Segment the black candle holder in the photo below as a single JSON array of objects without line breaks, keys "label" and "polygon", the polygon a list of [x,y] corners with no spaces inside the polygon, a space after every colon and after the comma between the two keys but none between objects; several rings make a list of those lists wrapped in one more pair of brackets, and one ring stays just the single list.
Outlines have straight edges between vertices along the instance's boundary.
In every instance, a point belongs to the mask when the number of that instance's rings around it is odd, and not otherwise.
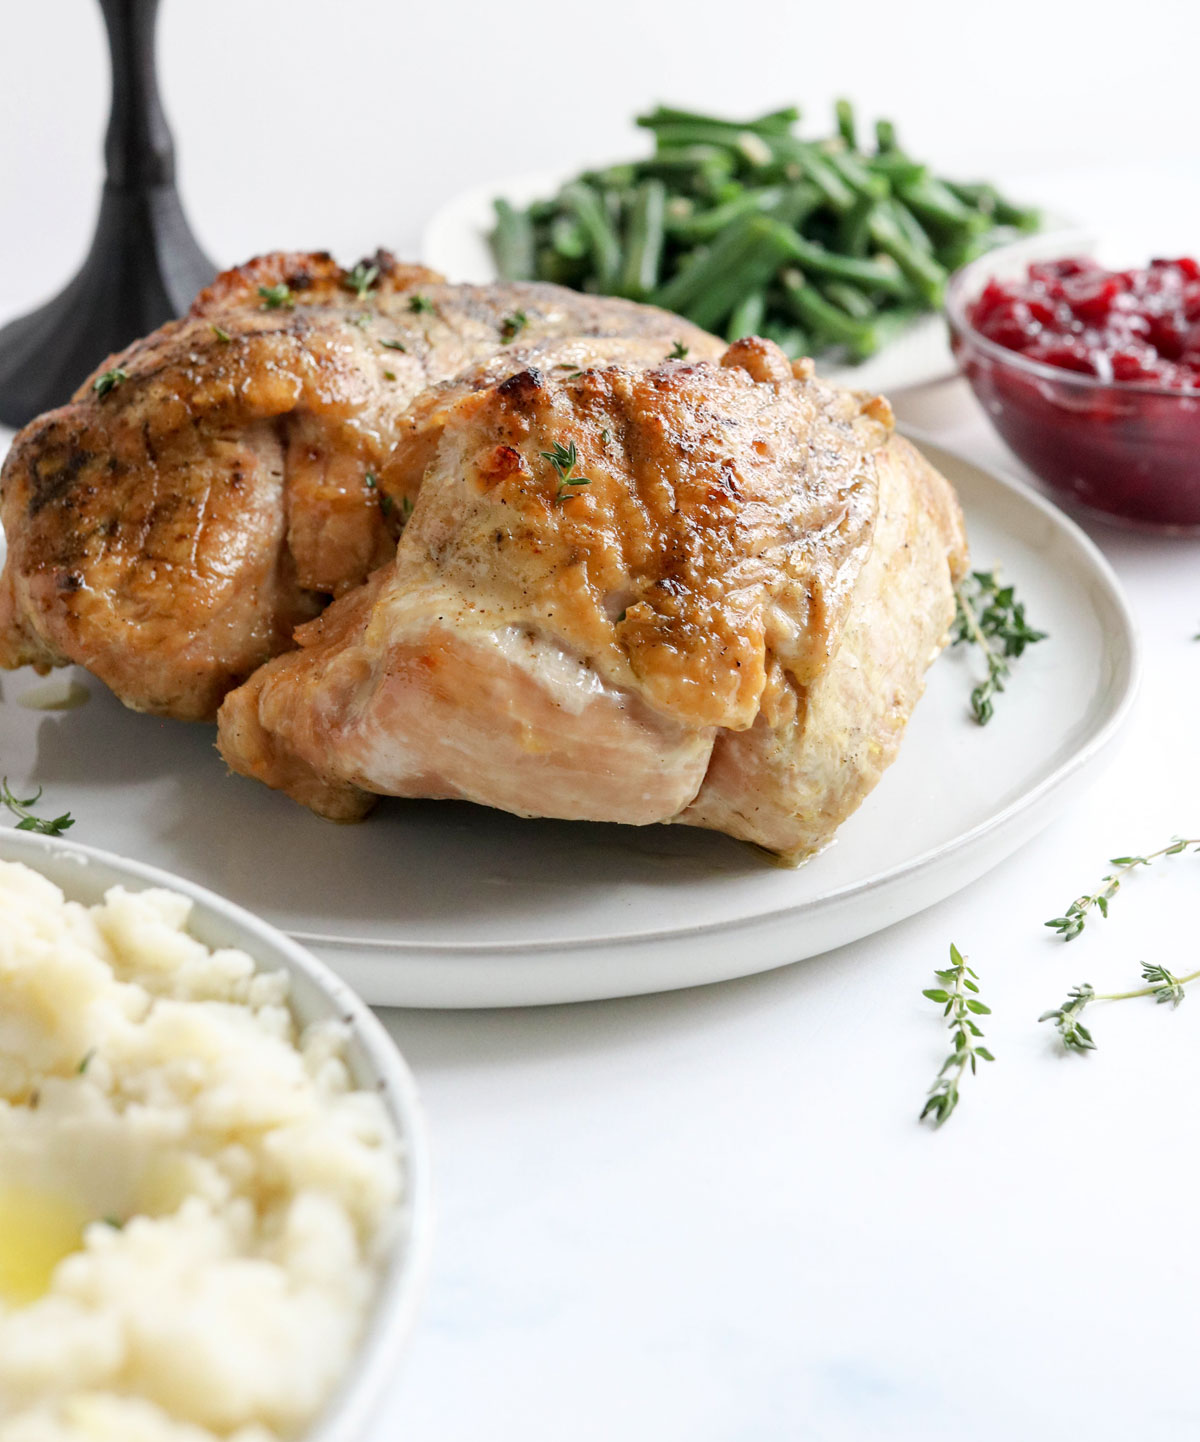
[{"label": "black candle holder", "polygon": [[103,357],[186,310],[196,293],[214,277],[216,269],[192,235],[176,189],[174,147],[158,93],[155,46],[158,0],[99,0],[106,25],[112,65],[112,104],[105,145],[106,175],[92,247],[80,270],[60,294],[39,309],[0,329],[0,422],[19,427],[44,410],[63,403]]}]

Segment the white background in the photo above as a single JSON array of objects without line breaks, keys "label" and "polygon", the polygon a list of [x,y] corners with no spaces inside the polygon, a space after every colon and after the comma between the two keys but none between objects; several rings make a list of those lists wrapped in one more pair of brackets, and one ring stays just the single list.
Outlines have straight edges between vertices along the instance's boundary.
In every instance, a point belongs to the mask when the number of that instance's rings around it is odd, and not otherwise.
[{"label": "white background", "polygon": [[[1102,874],[1105,857],[1199,831],[1200,542],[1157,540],[1091,526],[1127,586],[1146,643],[1147,684],[1130,742],[1104,783],[1020,855],[958,897],[867,942],[781,972],[688,994],[516,1014],[395,1014],[389,1019],[428,1100],[437,1172],[439,1235],[431,1289],[416,1339],[371,1442],[489,1438],[489,1442],[774,1442],[778,1439],[1184,1439],[1200,1435],[1196,1363],[1200,998],[1173,1014],[1143,1001],[1096,1011],[1097,1055],[1062,1058],[1034,1019],[1074,982],[1131,983],[1143,958],[1195,969],[1200,857],[1164,863],[1123,892],[1111,920],[1064,949],[1039,924]],[[411,252],[428,212],[457,190],[495,175],[618,155],[636,143],[627,117],[656,98],[747,113],[799,99],[820,127],[837,93],[897,119],[905,142],[952,173],[1019,176],[1072,217],[1200,250],[1195,82],[1200,25],[1193,3],[964,5],[568,4],[446,6],[166,0],[160,35],[164,88],[179,150],[183,193],[201,241],[224,262],[275,246],[329,247],[349,258],[382,242]],[[26,308],[67,279],[90,235],[107,92],[98,14],[80,0],[7,1],[0,33],[0,316]],[[945,1049],[937,1011],[919,995],[952,938],[971,954],[994,1012],[986,1030],[998,1058],[939,1135],[913,1120]],[[899,412],[997,465],[1008,458],[960,385],[900,397]]]}]

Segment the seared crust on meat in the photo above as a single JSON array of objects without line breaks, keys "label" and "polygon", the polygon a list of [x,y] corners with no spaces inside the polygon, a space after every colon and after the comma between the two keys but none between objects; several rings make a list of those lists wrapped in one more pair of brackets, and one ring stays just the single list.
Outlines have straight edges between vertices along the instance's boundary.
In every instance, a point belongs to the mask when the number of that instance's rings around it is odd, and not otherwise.
[{"label": "seared crust on meat", "polygon": [[706,362],[604,367],[563,375],[530,367],[486,388],[446,387],[435,413],[436,447],[394,563],[297,633],[301,649],[272,661],[224,701],[217,743],[229,764],[336,820],[363,815],[375,794],[458,797],[525,814],[714,827],[796,859],[820,847],[873,786],[891,759],[953,613],[952,583],[966,563],[961,521],[950,486],[892,431],[887,403],[827,386],[769,342],[750,338],[731,345],[718,366]]},{"label": "seared crust on meat", "polygon": [[[187,719],[212,718],[223,695],[269,657],[289,647],[294,626],[358,583],[393,553],[404,497],[416,491],[420,475],[390,461],[398,441],[420,429],[403,421],[408,405],[430,386],[499,355],[503,371],[510,317],[522,313],[521,344],[584,336],[602,348],[605,338],[658,337],[664,353],[677,337],[702,352],[718,343],[678,318],[624,301],[580,295],[548,285],[449,286],[436,273],[380,252],[363,263],[371,283],[360,292],[328,254],[272,254],[225,273],[200,295],[187,315],[106,360],[66,406],[36,419],[18,435],[0,476],[0,507],[9,549],[0,589],[0,666],[83,664],[134,708]],[[116,385],[99,393],[94,382],[104,372],[120,372]]]}]

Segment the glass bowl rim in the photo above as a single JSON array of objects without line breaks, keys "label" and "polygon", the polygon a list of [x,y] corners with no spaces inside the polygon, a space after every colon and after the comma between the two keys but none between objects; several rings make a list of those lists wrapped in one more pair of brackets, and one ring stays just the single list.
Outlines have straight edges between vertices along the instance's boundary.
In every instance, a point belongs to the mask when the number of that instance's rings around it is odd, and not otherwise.
[{"label": "glass bowl rim", "polygon": [[[1030,359],[1022,353],[1003,346],[983,335],[967,318],[963,294],[980,274],[986,274],[1012,247],[1000,247],[969,262],[951,275],[945,298],[945,315],[952,334],[975,347],[990,359],[1033,377],[1067,385],[1074,385],[1083,390],[1108,391],[1135,397],[1155,396],[1200,403],[1200,381],[1186,389],[1164,386],[1156,382],[1109,380]],[[1076,253],[1085,254],[1097,244],[1093,238],[1076,245]]]}]

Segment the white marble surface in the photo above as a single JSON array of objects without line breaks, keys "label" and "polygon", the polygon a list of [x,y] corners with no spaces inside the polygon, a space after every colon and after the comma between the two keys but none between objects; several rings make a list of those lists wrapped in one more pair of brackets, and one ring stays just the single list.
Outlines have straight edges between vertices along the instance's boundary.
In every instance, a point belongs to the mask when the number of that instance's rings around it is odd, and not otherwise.
[{"label": "white marble surface", "polygon": [[[1035,1017],[1085,978],[1105,988],[1135,981],[1142,958],[1195,967],[1200,858],[1177,859],[1137,878],[1103,923],[1065,947],[1040,925],[1104,872],[1106,857],[1200,831],[1200,540],[1159,540],[1088,524],[1127,586],[1145,641],[1146,686],[1129,741],[1105,780],[1022,853],[964,893],[865,942],[766,976],[662,997],[511,1013],[388,1013],[387,1023],[415,1069],[430,1114],[439,1229],[430,1292],[413,1346],[367,1442],[783,1442],[1087,1437],[1172,1442],[1200,1435],[1194,1337],[1200,1260],[1196,1242],[1200,995],[1174,1013],[1141,1001],[1095,1010],[1096,1055],[1064,1058]],[[749,110],[803,96],[816,117],[836,93],[853,92],[899,118],[907,138],[951,167],[1030,177],[1036,196],[1111,233],[1148,215],[1158,244],[1200,245],[1193,106],[1197,9],[1171,0],[1138,7],[1137,64],[1119,105],[1096,100],[1128,12],[1015,0],[972,39],[961,5],[923,0],[900,11],[872,0],[848,12],[761,2],[742,7],[740,33],[714,0],[656,5],[617,0],[605,7],[401,7],[359,0],[330,11],[311,0],[164,6],[162,59],[187,200],[206,244],[226,260],[281,244],[411,248],[425,215],[446,195],[491,176],[625,150],[629,111],[656,97]],[[104,104],[99,26],[90,6],[57,3],[6,8],[0,315],[24,309],[64,281],[87,242]],[[995,1065],[968,1085],[958,1115],[936,1136],[914,1120],[946,1047],[938,1010],[919,995],[954,939],[981,974]],[[899,415],[990,462],[1010,462],[959,382],[898,398]],[[1032,42],[1047,63],[1026,83]]]}]

